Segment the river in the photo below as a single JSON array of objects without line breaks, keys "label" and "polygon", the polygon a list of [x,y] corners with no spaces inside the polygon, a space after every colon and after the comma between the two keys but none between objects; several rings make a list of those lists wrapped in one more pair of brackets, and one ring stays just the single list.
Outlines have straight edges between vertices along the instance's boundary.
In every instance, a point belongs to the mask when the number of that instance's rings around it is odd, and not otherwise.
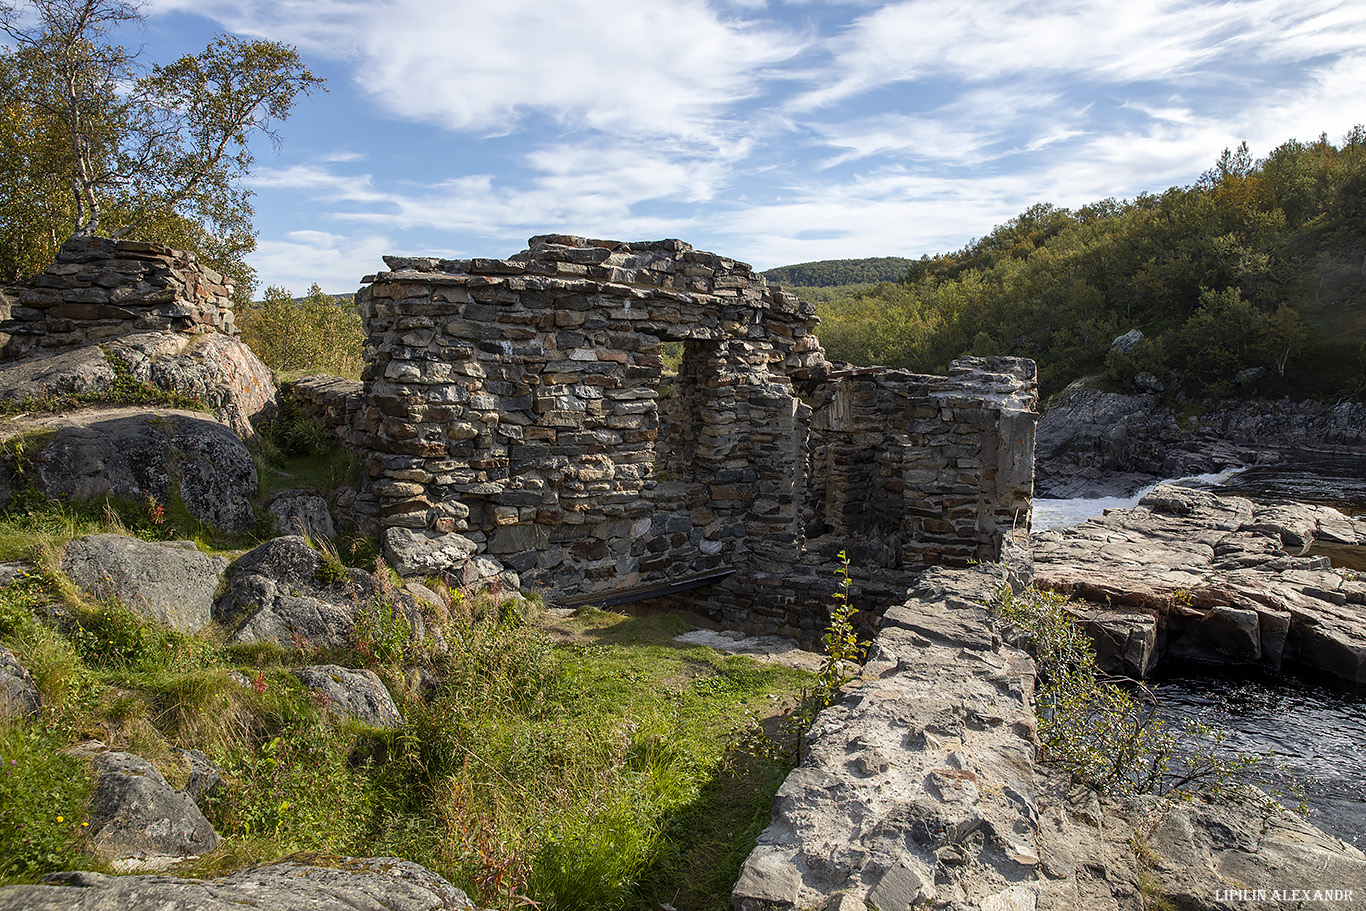
[{"label": "river", "polygon": [[[1254,754],[1272,751],[1299,782],[1314,825],[1366,850],[1366,720],[1366,687],[1352,687],[1335,680],[1311,679],[1259,671],[1235,672],[1213,669],[1206,672],[1163,674],[1161,664],[1155,680],[1161,714],[1173,721],[1192,718],[1226,732],[1228,745]],[[1296,464],[1252,467],[1169,482],[1265,501],[1283,499],[1330,505],[1352,514],[1366,514],[1366,457],[1308,454]],[[1130,497],[1035,501],[1034,530],[1039,531],[1078,523],[1107,509],[1132,507],[1151,487]],[[1328,554],[1335,564],[1365,570],[1359,555]]]}]

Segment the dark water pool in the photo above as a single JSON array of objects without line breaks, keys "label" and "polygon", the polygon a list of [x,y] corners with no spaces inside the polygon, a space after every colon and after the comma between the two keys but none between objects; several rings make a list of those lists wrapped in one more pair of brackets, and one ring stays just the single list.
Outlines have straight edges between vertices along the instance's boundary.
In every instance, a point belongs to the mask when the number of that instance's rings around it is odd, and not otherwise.
[{"label": "dark water pool", "polygon": [[1228,733],[1227,745],[1245,752],[1260,753],[1273,752],[1302,787],[1312,823],[1358,847],[1366,848],[1366,687],[1348,687],[1335,682],[1271,673],[1234,674],[1211,671],[1205,673],[1159,676],[1155,681],[1161,714],[1172,720],[1192,718]]}]

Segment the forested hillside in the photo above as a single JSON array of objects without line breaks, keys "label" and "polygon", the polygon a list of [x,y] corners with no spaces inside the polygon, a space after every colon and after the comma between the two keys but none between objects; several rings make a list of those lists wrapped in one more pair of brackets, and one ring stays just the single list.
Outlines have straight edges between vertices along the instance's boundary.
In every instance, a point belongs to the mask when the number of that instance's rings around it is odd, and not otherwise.
[{"label": "forested hillside", "polygon": [[[1072,210],[1041,203],[955,252],[914,260],[903,280],[857,290],[836,299],[815,300],[823,320],[819,335],[831,358],[938,373],[960,354],[1028,356],[1038,361],[1044,394],[1055,392],[1079,377],[1098,374],[1117,389],[1138,385],[1170,396],[1239,394],[1333,397],[1366,393],[1366,128],[1357,127],[1337,146],[1327,140],[1286,142],[1261,161],[1254,161],[1245,146],[1226,152],[1196,184],[1126,201],[1107,199]],[[1146,337],[1129,355],[1110,354],[1111,341],[1135,328]]]},{"label": "forested hillside", "polygon": [[914,261],[899,257],[877,257],[860,259],[830,260],[783,266],[762,273],[769,281],[783,286],[826,287],[861,284],[873,284],[889,281],[901,281]]}]

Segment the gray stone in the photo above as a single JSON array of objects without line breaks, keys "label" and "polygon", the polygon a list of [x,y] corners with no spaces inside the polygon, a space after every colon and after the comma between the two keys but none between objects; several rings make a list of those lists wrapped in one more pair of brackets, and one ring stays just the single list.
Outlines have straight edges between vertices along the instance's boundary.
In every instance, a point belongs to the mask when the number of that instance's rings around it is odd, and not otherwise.
[{"label": "gray stone", "polygon": [[[357,608],[384,596],[374,577],[356,568],[342,568],[337,579],[326,578],[323,557],[298,535],[273,538],[239,558],[227,571],[226,590],[215,603],[214,616],[233,630],[228,641],[232,643],[267,641],[286,647],[321,648],[346,648],[351,646]],[[414,639],[420,639],[424,629],[420,613],[409,597],[396,592],[393,596],[410,627]]]},{"label": "gray stone", "polygon": [[791,852],[778,848],[760,845],[751,854],[742,868],[739,879],[732,892],[732,902],[739,911],[757,911],[775,906],[779,908],[790,908],[795,905],[801,889],[802,877],[794,862]]},{"label": "gray stone", "polygon": [[1114,339],[1110,348],[1110,352],[1128,356],[1132,355],[1144,341],[1144,334],[1139,329],[1133,329],[1128,332]]},{"label": "gray stone", "polygon": [[122,869],[161,869],[187,856],[197,856],[213,852],[219,845],[218,837],[190,796],[172,788],[150,763],[130,753],[112,752],[102,754],[93,761],[96,779],[88,816],[90,845],[96,855]]},{"label": "gray stone", "polygon": [[41,707],[41,697],[30,675],[10,650],[0,644],[0,719],[24,717],[36,715]]},{"label": "gray stone", "polygon": [[273,496],[267,510],[279,535],[299,535],[316,540],[331,540],[335,538],[336,532],[327,501],[313,492],[301,490],[285,490]]},{"label": "gray stone", "polygon": [[31,478],[39,490],[49,495],[95,500],[110,496],[138,503],[150,495],[163,505],[178,496],[193,519],[227,532],[246,532],[255,526],[255,517],[252,502],[258,490],[255,466],[247,449],[228,427],[198,413],[156,408],[93,409],[59,416],[47,424],[56,431],[34,456]]},{"label": "gray stone", "polygon": [[867,903],[882,911],[910,911],[916,904],[933,900],[936,894],[932,876],[918,860],[903,858],[883,874],[877,885],[869,894]]},{"label": "gray stone", "polygon": [[223,770],[200,750],[191,750],[181,749],[176,751],[188,766],[189,772],[184,791],[199,805],[203,799],[216,797],[226,789],[226,783]]},{"label": "gray stone", "polygon": [[475,554],[478,548],[474,542],[463,536],[455,533],[441,533],[400,528],[390,528],[385,530],[384,541],[385,555],[391,566],[403,577],[415,576],[423,577],[444,572],[457,572]]},{"label": "gray stone", "polygon": [[96,597],[112,597],[139,614],[185,632],[197,632],[210,622],[214,598],[228,563],[224,557],[202,554],[192,542],[155,543],[116,534],[89,535],[70,543],[63,554],[62,568],[75,584]]},{"label": "gray stone", "polygon": [[244,342],[215,332],[189,336],[178,333],[147,333],[121,337],[106,346],[110,354],[126,363],[133,375],[163,389],[201,400],[242,439],[255,439],[255,425],[274,416],[278,408],[278,394],[269,369]]},{"label": "gray stone", "polygon": [[289,860],[253,867],[210,881],[158,876],[107,876],[89,872],[51,874],[36,885],[0,887],[0,911],[241,911],[245,906],[286,911],[353,911],[382,908],[386,911],[475,911],[467,896],[439,876],[416,864],[395,858],[338,858],[320,866]]},{"label": "gray stone", "polygon": [[375,673],[366,669],[349,669],[334,665],[315,665],[296,669],[294,672],[308,689],[317,694],[320,706],[324,711],[342,718],[353,719],[376,728],[396,728],[404,723],[391,696]]}]

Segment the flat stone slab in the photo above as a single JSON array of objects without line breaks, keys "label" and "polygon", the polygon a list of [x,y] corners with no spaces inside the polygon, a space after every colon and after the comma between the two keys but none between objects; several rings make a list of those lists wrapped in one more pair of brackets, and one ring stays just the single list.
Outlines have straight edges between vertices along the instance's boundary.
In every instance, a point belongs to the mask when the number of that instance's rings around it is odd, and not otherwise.
[{"label": "flat stone slab", "polygon": [[213,880],[198,880],[159,876],[107,876],[88,872],[52,874],[40,884],[0,887],[0,911],[192,911],[240,911],[244,908],[305,909],[312,911],[352,911],[383,908],[387,911],[475,911],[466,894],[426,868],[397,858],[327,858],[316,862],[286,861],[252,868]]},{"label": "flat stone slab", "polygon": [[[1102,660],[1141,674],[1165,655],[1214,664],[1262,664],[1275,669],[1290,661],[1357,683],[1366,682],[1366,583],[1353,573],[1333,569],[1326,558],[1303,555],[1318,540],[1337,546],[1366,547],[1366,523],[1327,507],[1296,504],[1261,505],[1249,500],[1164,484],[1131,509],[1112,510],[1083,524],[1032,536],[1037,584],[1105,607],[1102,612],[1079,606],[1088,624],[1114,627],[1097,642],[1110,638],[1123,643],[1124,656],[1101,655]],[[1151,655],[1140,655],[1132,636],[1133,626],[1156,623]]]}]

